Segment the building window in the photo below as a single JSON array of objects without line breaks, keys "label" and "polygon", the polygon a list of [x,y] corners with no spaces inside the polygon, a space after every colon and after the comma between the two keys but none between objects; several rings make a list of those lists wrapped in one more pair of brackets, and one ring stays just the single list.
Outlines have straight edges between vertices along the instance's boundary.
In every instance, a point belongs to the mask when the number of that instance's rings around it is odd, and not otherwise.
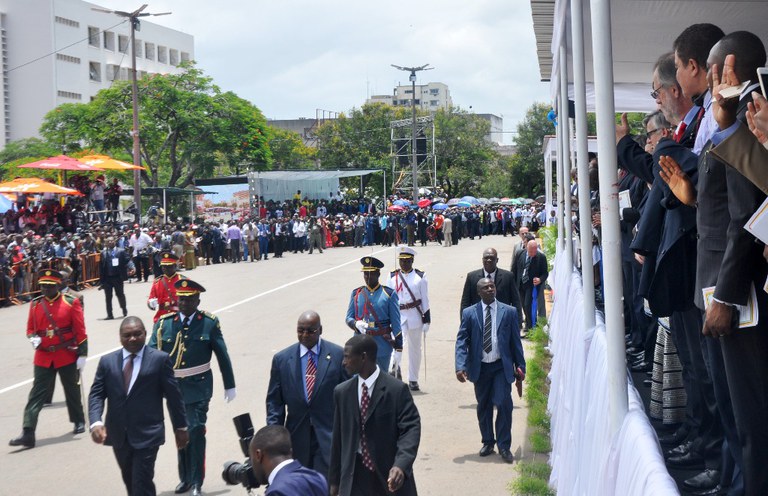
[{"label": "building window", "polygon": [[73,20],[58,16],[55,16],[55,22],[61,24],[72,27],[77,28],[80,26],[79,22]]},{"label": "building window", "polygon": [[435,88],[436,89],[430,89],[429,91],[430,95],[438,95],[439,93],[439,89]]},{"label": "building window", "polygon": [[430,100],[430,106],[438,106],[439,104],[439,100]]},{"label": "building window", "polygon": [[122,53],[126,53],[128,52],[129,42],[130,37],[122,35],[118,35],[118,47],[120,52]]},{"label": "building window", "polygon": [[63,54],[57,52],[56,56],[57,60],[78,64],[80,64],[81,60],[80,58]]},{"label": "building window", "polygon": [[190,60],[190,55],[188,52],[184,52],[182,51],[180,55],[182,64],[184,62],[189,62]]},{"label": "building window", "polygon": [[82,95],[80,93],[76,93],[67,91],[58,90],[57,93],[59,97],[77,100],[81,100],[82,99]]},{"label": "building window", "polygon": [[101,77],[101,63],[90,61],[89,64],[89,77],[90,81],[101,82],[102,78]]},{"label": "building window", "polygon": [[99,36],[100,32],[99,28],[90,26],[88,28],[88,41],[89,45],[97,48],[100,46],[99,41]]},{"label": "building window", "polygon": [[157,49],[157,53],[158,57],[157,58],[158,62],[166,64],[168,63],[168,51],[167,47],[162,46],[158,46]]},{"label": "building window", "polygon": [[170,65],[175,66],[179,65],[179,54],[178,50],[174,49],[170,49],[169,51],[170,61]]},{"label": "building window", "polygon": [[143,42],[140,40],[135,40],[133,46],[136,57],[139,58],[143,57]]},{"label": "building window", "polygon": [[109,81],[114,81],[112,80],[118,79],[119,75],[120,68],[118,65],[112,64],[107,64],[106,75],[106,80]]},{"label": "building window", "polygon": [[414,92],[410,89],[406,90],[403,92],[406,94],[411,94]]},{"label": "building window", "polygon": [[125,67],[121,67],[119,71],[119,80],[126,81],[131,79],[131,73],[130,69]]},{"label": "building window", "polygon": [[104,48],[108,50],[113,51],[115,50],[115,34],[112,32],[105,31],[103,32],[104,38]]},{"label": "building window", "polygon": [[145,42],[145,58],[149,60],[155,60],[155,45],[156,44],[147,42],[146,44]]}]

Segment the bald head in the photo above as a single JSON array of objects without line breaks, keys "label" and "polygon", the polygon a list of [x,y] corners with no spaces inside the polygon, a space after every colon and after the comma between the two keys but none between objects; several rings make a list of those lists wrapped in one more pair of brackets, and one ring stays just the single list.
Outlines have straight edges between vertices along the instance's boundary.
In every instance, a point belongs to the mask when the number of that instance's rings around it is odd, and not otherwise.
[{"label": "bald head", "polygon": [[532,257],[536,255],[538,251],[538,246],[537,241],[534,239],[528,241],[526,246],[528,257]]}]

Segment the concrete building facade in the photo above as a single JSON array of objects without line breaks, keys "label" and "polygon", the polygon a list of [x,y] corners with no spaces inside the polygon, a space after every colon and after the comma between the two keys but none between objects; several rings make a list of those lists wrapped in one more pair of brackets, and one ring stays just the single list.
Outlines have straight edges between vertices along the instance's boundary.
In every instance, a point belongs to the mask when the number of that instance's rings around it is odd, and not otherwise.
[{"label": "concrete building facade", "polygon": [[194,39],[191,35],[143,20],[132,48],[129,22],[121,16],[92,10],[98,5],[79,0],[0,0],[0,56],[3,80],[0,86],[0,146],[4,146],[7,142],[38,135],[39,128],[46,113],[64,103],[87,103],[102,89],[110,87],[114,80],[129,80],[131,76],[131,50],[136,49],[138,77],[156,73],[177,73],[179,63],[194,59]]},{"label": "concrete building facade", "polygon": [[[432,111],[436,111],[439,109],[447,109],[453,106],[448,85],[437,82],[431,82],[423,85],[416,85],[416,106],[423,110]],[[366,100],[366,103],[371,103],[380,102],[395,106],[411,107],[412,103],[412,97],[413,89],[411,84],[406,85],[401,85],[394,87],[392,95],[373,95]]]}]

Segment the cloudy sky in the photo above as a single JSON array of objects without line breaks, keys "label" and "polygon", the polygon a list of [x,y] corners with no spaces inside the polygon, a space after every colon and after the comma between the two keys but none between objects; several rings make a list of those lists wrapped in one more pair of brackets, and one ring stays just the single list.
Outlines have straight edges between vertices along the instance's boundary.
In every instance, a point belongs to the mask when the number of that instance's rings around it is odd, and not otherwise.
[{"label": "cloudy sky", "polygon": [[[218,2],[198,0],[146,0],[149,4],[147,12],[173,11],[173,15],[151,18],[153,22],[192,34],[195,38],[195,57],[199,65],[219,86],[253,102],[268,118],[285,119],[315,116],[316,109],[344,111],[361,106],[370,94],[391,94],[395,84],[408,84],[408,74],[394,69],[389,65],[417,66],[429,63],[435,70],[420,73],[417,84],[433,81],[448,84],[455,105],[480,113],[492,113],[503,117],[506,143],[529,107],[535,101],[548,102],[548,83],[540,83],[529,2],[524,0],[420,0],[416,1],[338,0],[225,0]],[[107,8],[130,10],[142,4],[123,0],[93,1]]]}]

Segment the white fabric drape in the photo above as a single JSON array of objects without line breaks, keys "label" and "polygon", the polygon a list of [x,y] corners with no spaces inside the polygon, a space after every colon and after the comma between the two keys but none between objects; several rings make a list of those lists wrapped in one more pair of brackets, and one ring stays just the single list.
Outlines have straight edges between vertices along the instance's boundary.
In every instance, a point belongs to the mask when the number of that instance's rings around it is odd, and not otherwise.
[{"label": "white fabric drape", "polygon": [[667,472],[656,435],[644,411],[642,401],[630,380],[628,390],[629,410],[618,433],[613,435],[609,429],[605,325],[601,314],[597,313],[596,328],[583,329],[582,306],[583,294],[580,274],[564,264],[565,258],[557,254],[553,277],[554,303],[549,323],[550,347],[553,359],[549,377],[551,382],[548,406],[551,417],[552,451],[550,461],[552,468],[550,484],[559,494],[592,496],[679,495],[676,484]]}]

